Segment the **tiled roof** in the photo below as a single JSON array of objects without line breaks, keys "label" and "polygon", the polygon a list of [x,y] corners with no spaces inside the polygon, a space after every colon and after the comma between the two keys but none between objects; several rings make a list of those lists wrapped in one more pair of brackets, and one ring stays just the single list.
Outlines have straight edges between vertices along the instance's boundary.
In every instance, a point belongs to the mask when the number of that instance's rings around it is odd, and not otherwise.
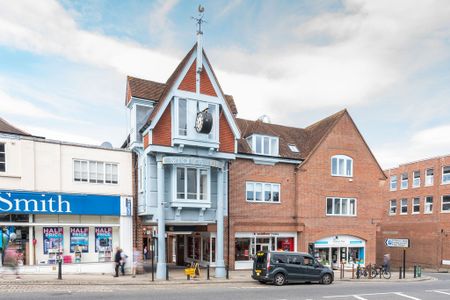
[{"label": "tiled roof", "polygon": [[[241,132],[242,137],[238,142],[238,153],[247,154],[252,154],[251,148],[245,138],[246,138],[253,134],[258,134],[271,136],[275,136],[279,138],[279,155],[283,158],[296,159],[301,160],[306,159],[309,155],[320,143],[330,130],[336,123],[337,120],[346,113],[346,109],[339,112],[328,117],[305,128],[298,128],[266,123],[259,120],[255,121],[236,118],[236,120]],[[295,144],[299,150],[298,153],[290,151],[288,144]]]},{"label": "tiled roof", "polygon": [[11,134],[26,136],[31,136],[30,134],[22,130],[15,127],[9,123],[5,120],[0,117],[0,133],[4,133]]}]

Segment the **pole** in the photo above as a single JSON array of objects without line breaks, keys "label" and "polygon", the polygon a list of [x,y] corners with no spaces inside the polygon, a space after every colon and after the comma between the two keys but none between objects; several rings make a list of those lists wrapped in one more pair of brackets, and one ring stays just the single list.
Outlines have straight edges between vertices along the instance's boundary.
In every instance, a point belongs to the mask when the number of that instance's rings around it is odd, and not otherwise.
[{"label": "pole", "polygon": [[62,280],[62,260],[60,257],[58,260],[58,280]]},{"label": "pole", "polygon": [[207,268],[207,280],[210,280],[210,266],[208,263]]},{"label": "pole", "polygon": [[152,236],[152,259],[151,263],[152,271],[151,269],[152,275],[152,283],[154,280],[154,265],[155,249],[155,240]]},{"label": "pole", "polygon": [[399,279],[402,279],[402,267],[400,267],[399,270]]},{"label": "pole", "polygon": [[406,265],[406,249],[404,249],[403,252],[403,279],[405,279]]},{"label": "pole", "polygon": [[162,162],[162,158],[158,158],[157,165],[157,186],[158,190],[157,195],[157,202],[158,234],[158,254],[157,265],[156,278],[163,281],[166,277],[166,259],[165,238],[166,234],[165,229],[165,213],[164,180],[165,180],[164,173],[164,166]]}]

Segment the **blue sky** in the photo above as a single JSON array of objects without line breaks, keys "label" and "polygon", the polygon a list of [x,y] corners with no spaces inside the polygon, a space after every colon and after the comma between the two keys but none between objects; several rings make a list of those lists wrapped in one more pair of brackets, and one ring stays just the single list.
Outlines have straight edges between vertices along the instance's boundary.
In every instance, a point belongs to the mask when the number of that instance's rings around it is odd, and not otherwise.
[{"label": "blue sky", "polygon": [[[382,166],[389,167],[405,162],[450,153],[450,17],[450,1],[369,1],[359,0],[337,1],[211,1],[200,2],[205,6],[207,23],[204,28],[204,42],[206,50],[225,92],[233,95],[237,103],[240,117],[254,119],[268,113],[273,123],[304,127],[341,109],[347,108]],[[14,1],[0,0],[0,116],[33,134],[55,139],[97,144],[108,140],[118,147],[127,135],[128,121],[124,100],[126,74],[164,82],[184,55],[195,42],[195,26],[190,17],[196,15],[197,1],[136,1],[26,0]]]}]

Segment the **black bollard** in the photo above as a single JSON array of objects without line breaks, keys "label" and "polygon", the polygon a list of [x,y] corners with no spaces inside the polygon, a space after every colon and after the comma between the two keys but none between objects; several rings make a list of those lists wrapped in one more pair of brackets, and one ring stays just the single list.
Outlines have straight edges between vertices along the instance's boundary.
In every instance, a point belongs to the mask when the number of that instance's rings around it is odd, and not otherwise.
[{"label": "black bollard", "polygon": [[418,266],[414,265],[414,278],[416,278],[417,274],[417,267]]},{"label": "black bollard", "polygon": [[360,279],[361,269],[359,264],[358,263],[357,268],[356,275],[357,279]]},{"label": "black bollard", "polygon": [[207,280],[210,280],[210,266],[208,263],[207,268]]},{"label": "black bollard", "polygon": [[58,259],[58,280],[62,280],[62,260],[60,259]]},{"label": "black bollard", "polygon": [[169,267],[167,263],[166,266],[166,280],[169,281]]},{"label": "black bollard", "polygon": [[399,279],[402,279],[402,267],[400,267],[399,270]]},{"label": "black bollard", "polygon": [[227,264],[226,269],[226,279],[229,279],[229,268]]}]

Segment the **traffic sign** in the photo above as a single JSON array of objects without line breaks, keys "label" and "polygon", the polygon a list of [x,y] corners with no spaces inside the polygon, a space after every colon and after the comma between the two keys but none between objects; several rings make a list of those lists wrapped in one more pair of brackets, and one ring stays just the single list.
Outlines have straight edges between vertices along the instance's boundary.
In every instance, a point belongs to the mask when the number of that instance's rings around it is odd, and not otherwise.
[{"label": "traffic sign", "polygon": [[409,248],[410,246],[410,240],[408,239],[397,239],[387,238],[389,239],[385,239],[385,244],[387,247],[394,248]]}]

